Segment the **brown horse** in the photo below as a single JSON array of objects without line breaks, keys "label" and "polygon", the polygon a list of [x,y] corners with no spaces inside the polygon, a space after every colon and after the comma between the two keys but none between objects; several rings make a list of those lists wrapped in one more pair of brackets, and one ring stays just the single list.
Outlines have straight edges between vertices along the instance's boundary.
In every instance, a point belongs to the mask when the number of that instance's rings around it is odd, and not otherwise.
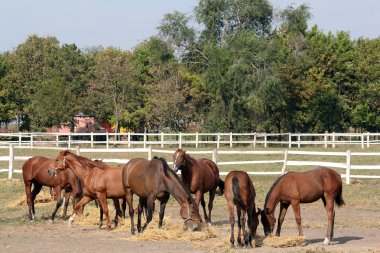
[{"label": "brown horse", "polygon": [[[115,200],[114,201],[116,211],[115,222],[116,226],[118,221],[118,216],[122,216],[119,203],[119,198],[124,198],[124,192],[121,180],[122,171],[122,167],[112,167],[100,161],[93,161],[87,158],[76,155],[68,151],[61,151],[51,165],[53,169],[49,170],[49,174],[52,176],[59,174],[59,172],[69,169],[75,174],[80,181],[83,189],[84,196],[77,204],[73,213],[69,221],[70,226],[74,220],[76,214],[82,214],[85,205],[89,202],[95,199],[98,199],[107,220],[107,228],[110,229],[111,227],[107,203],[107,198]],[[100,228],[102,225],[102,218],[100,221]]]},{"label": "brown horse", "polygon": [[131,233],[134,234],[135,232],[133,216],[134,215],[133,202],[133,193],[140,197],[140,207],[147,206],[147,220],[144,226],[141,228],[141,216],[142,208],[139,208],[138,231],[139,232],[146,228],[149,223],[152,219],[152,214],[153,204],[156,198],[160,201],[159,224],[161,228],[166,204],[171,194],[181,206],[180,214],[189,230],[194,230],[199,228],[201,219],[199,213],[198,207],[192,197],[190,193],[179,177],[171,170],[164,158],[159,158],[155,157],[151,160],[147,160],[142,158],[136,158],[129,161],[124,167],[122,175],[122,180],[129,208],[129,212],[131,220]]},{"label": "brown horse", "polygon": [[263,225],[265,235],[272,234],[276,220],[274,216],[276,205],[280,202],[279,220],[276,233],[276,236],[280,236],[281,226],[284,220],[288,206],[292,204],[300,236],[303,236],[301,224],[300,203],[310,203],[322,199],[324,205],[327,213],[328,221],[328,226],[324,244],[328,245],[333,236],[334,228],[334,220],[335,216],[334,205],[334,200],[339,207],[345,204],[342,195],[342,183],[341,176],[336,172],[328,168],[319,167],[319,168],[304,172],[290,172],[282,176],[273,184],[266,197],[265,201],[264,210],[261,211],[261,221]]},{"label": "brown horse", "polygon": [[[259,212],[256,212],[255,199],[256,196],[255,189],[251,180],[246,172],[240,171],[232,171],[228,173],[225,179],[225,185],[224,191],[225,197],[227,201],[230,218],[231,232],[230,243],[232,248],[234,245],[234,226],[235,222],[234,213],[234,205],[236,205],[237,214],[238,218],[238,236],[237,240],[239,245],[248,247],[252,248],[252,239],[255,235],[259,222],[258,218]],[[247,236],[245,229],[246,213],[248,217],[248,226],[249,232]],[[241,238],[241,229],[243,232],[244,244],[242,243]]]},{"label": "brown horse", "polygon": [[[211,213],[213,206],[213,202],[215,195],[217,186],[219,186],[222,195],[223,193],[224,183],[219,177],[219,171],[217,165],[212,161],[206,158],[202,158],[197,160],[190,156],[183,149],[179,149],[173,154],[174,168],[174,172],[181,170],[182,179],[185,184],[190,190],[191,193],[195,194],[195,199],[198,204],[201,203],[204,211],[204,216],[207,224],[211,224]],[[204,195],[207,191],[210,194],[208,207],[209,211],[207,216],[204,197]]]},{"label": "brown horse", "polygon": [[[71,192],[73,192],[74,197],[73,206],[75,206],[77,199],[81,197],[81,189],[79,183],[76,178],[74,173],[67,171],[54,178],[48,177],[48,171],[53,160],[45,157],[36,156],[29,159],[23,164],[22,169],[23,177],[29,210],[29,220],[35,220],[35,209],[34,202],[37,195],[44,185],[53,188],[54,196],[57,202],[56,207],[51,216],[51,220],[54,220],[57,211],[62,204],[63,201],[61,195],[61,191],[65,189],[65,198],[63,214],[64,219],[66,216]],[[33,184],[33,190],[31,189]]]}]

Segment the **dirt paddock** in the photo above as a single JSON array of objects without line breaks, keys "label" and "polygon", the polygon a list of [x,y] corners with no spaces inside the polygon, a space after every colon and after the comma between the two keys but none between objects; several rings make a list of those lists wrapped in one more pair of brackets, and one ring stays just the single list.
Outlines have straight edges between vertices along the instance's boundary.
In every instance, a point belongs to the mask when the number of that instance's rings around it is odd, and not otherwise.
[{"label": "dirt paddock", "polygon": [[[68,228],[66,220],[58,219],[52,223],[47,218],[49,213],[41,213],[38,203],[36,207],[37,220],[33,222],[26,221],[27,206],[19,206],[25,211],[17,224],[4,224],[0,229],[0,252],[39,252],[43,251],[56,252],[111,252],[115,253],[122,252],[231,252],[228,241],[230,228],[227,212],[222,197],[218,197],[214,211],[212,228],[216,231],[216,237],[198,241],[172,241],[168,240],[152,241],[145,241],[133,240],[129,230],[117,228],[109,231],[103,228],[99,230],[96,224],[90,224],[98,217],[89,217],[95,215],[87,213],[88,217],[78,219],[72,228]],[[302,212],[305,241],[303,245],[298,247],[276,248],[266,246],[256,247],[251,250],[236,248],[231,251],[240,252],[361,252],[380,252],[380,233],[378,217],[380,213],[374,210],[360,210],[349,208],[341,208],[337,210],[336,216],[335,237],[329,246],[322,245],[326,230],[325,228],[327,220],[325,212],[321,205],[312,204],[310,205],[303,205]],[[292,211],[290,207],[282,231],[282,236],[298,235]],[[176,203],[172,201],[167,208],[166,215],[172,224],[182,222],[178,217],[178,209]],[[257,233],[262,236],[263,232],[261,224]],[[129,225],[129,218],[120,223]],[[96,207],[87,207],[92,209]]]}]

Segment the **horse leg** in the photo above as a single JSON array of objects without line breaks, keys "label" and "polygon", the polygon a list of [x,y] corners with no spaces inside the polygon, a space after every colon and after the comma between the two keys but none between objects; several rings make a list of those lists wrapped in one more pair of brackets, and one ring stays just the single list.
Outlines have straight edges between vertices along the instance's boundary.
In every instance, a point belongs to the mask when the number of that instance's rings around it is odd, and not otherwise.
[{"label": "horse leg", "polygon": [[209,204],[208,203],[209,215],[209,220],[208,225],[211,225],[211,212],[213,208],[213,202],[215,197],[216,191],[216,189],[214,189],[210,191]]},{"label": "horse leg", "polygon": [[62,188],[59,186],[58,186],[54,187],[55,196],[54,194],[56,201],[56,207],[51,216],[51,221],[54,221],[55,216],[58,210],[62,204],[62,199],[61,192]]},{"label": "horse leg", "polygon": [[114,224],[115,228],[118,224],[118,218],[121,217],[122,217],[122,212],[120,207],[120,203],[118,198],[114,198],[113,200],[115,209],[115,213]]},{"label": "horse leg", "polygon": [[64,203],[64,205],[62,217],[64,220],[67,215],[67,211],[70,199],[71,193],[70,191],[65,190],[65,196],[63,201]]},{"label": "horse leg", "polygon": [[77,213],[78,214],[83,214],[84,206],[88,203],[93,200],[92,198],[85,196],[76,204],[76,205],[73,211],[73,213],[71,217],[69,218],[68,225],[69,229],[71,227]]},{"label": "horse leg", "polygon": [[161,228],[163,224],[164,213],[165,211],[166,203],[168,202],[170,195],[171,194],[169,194],[165,195],[161,200],[160,198],[160,204],[159,221],[158,228]]},{"label": "horse leg", "polygon": [[149,196],[147,199],[147,215],[146,219],[147,218],[146,222],[143,227],[142,229],[145,230],[145,229],[151,221],[153,216],[153,210],[154,200],[153,196]]},{"label": "horse leg", "polygon": [[138,233],[141,233],[142,229],[141,222],[141,217],[144,209],[144,205],[146,209],[146,199],[141,197],[139,199],[138,212],[138,216],[137,227]]},{"label": "horse leg", "polygon": [[204,196],[203,192],[200,190],[198,190],[195,195],[195,201],[196,199],[198,206],[200,201],[201,204],[204,212],[205,221],[207,224],[208,220],[208,216],[207,215],[205,203]]},{"label": "horse leg", "polygon": [[33,184],[33,189],[31,193],[31,200],[32,214],[32,218],[34,221],[35,215],[35,201],[36,197],[41,190],[42,189],[42,185],[35,181]]},{"label": "horse leg", "polygon": [[241,209],[241,215],[240,220],[242,228],[243,237],[244,241],[244,246],[247,247],[248,247],[248,236],[245,230],[246,218],[245,219],[246,213],[247,212],[243,209]]},{"label": "horse leg", "polygon": [[237,218],[238,224],[238,235],[237,239],[238,245],[242,247],[244,245],[241,240],[241,228],[242,230],[241,217],[242,211],[240,206],[236,205],[236,207],[238,219]]},{"label": "horse leg", "polygon": [[107,223],[107,229],[110,230],[111,228],[111,223],[109,215],[109,209],[108,211],[107,201],[105,193],[97,193],[97,198],[98,198],[101,205],[104,213],[106,217]]},{"label": "horse leg", "polygon": [[289,206],[289,204],[285,203],[280,203],[280,209],[278,219],[278,223],[277,227],[276,236],[280,236],[280,235],[282,224],[284,220],[287,210]]},{"label": "horse leg", "polygon": [[298,226],[299,236],[303,236],[304,235],[303,232],[301,222],[301,220],[300,205],[299,201],[292,201],[291,204],[294,212],[297,225]]},{"label": "horse leg", "polygon": [[126,195],[126,200],[129,208],[129,212],[131,223],[131,234],[134,235],[135,235],[134,221],[133,216],[134,216],[133,203],[133,194],[130,189],[125,189]]},{"label": "horse leg", "polygon": [[327,197],[325,193],[326,202],[326,209],[328,220],[328,225],[326,235],[324,242],[325,245],[329,245],[332,237],[334,224],[334,218],[335,214],[334,209],[334,198],[329,196],[328,195]]},{"label": "horse leg", "polygon": [[29,212],[28,216],[30,221],[34,220],[34,215],[32,209],[32,205],[31,190],[32,182],[30,181],[26,181],[26,180],[24,181],[25,187],[25,192],[27,197],[27,201]]},{"label": "horse leg", "polygon": [[125,220],[126,214],[126,204],[127,206],[126,202],[126,198],[125,197],[121,198],[123,199],[122,204],[122,215]]},{"label": "horse leg", "polygon": [[247,216],[248,222],[247,221],[248,229],[248,247],[251,248],[252,248],[252,235],[253,219],[253,212],[256,210],[252,208],[248,208],[247,214],[248,218]]},{"label": "horse leg", "polygon": [[228,210],[230,218],[231,233],[230,238],[230,245],[232,249],[234,246],[234,226],[235,222],[234,213],[234,205],[232,201],[229,201],[228,204]]}]

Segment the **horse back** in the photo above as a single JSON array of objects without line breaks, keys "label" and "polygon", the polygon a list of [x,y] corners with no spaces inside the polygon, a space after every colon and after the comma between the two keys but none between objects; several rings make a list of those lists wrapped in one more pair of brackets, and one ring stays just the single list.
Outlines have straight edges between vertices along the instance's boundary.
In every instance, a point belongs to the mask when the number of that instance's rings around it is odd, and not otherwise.
[{"label": "horse back", "polygon": [[219,180],[219,171],[217,166],[214,162],[210,160],[205,158],[200,158],[202,159],[197,159],[198,167],[199,165],[198,170],[200,177],[202,177],[203,181],[203,187],[206,191],[211,189],[215,187],[217,187]]},{"label": "horse back", "polygon": [[132,192],[136,193],[139,197],[147,197],[148,193],[149,193],[155,190],[157,186],[157,180],[159,180],[157,174],[163,172],[163,166],[161,161],[157,159],[148,160],[141,158],[134,158],[127,163],[123,168],[122,175],[122,182],[125,189],[129,188]]},{"label": "horse back", "polygon": [[65,188],[68,184],[72,185],[76,183],[74,173],[69,170],[65,170],[58,174],[54,177],[50,177],[48,174],[48,170],[52,167],[51,166],[52,159],[46,157],[40,156],[37,156],[30,158],[23,164],[22,169],[23,176],[24,182],[35,180],[42,185],[49,186],[54,186],[58,184],[62,184]]},{"label": "horse back", "polygon": [[225,197],[228,202],[232,201],[235,205],[237,204],[241,206],[241,207],[245,209],[250,206],[254,205],[254,201],[256,196],[255,189],[251,180],[249,176],[246,172],[242,171],[232,171],[228,173],[225,179]]},{"label": "horse back", "polygon": [[280,199],[299,199],[301,203],[308,203],[316,201],[324,195],[324,193],[334,193],[338,191],[342,184],[341,178],[339,174],[333,170],[328,168],[320,167],[318,168],[304,172],[293,172],[285,174],[281,179],[278,185],[280,188]]}]

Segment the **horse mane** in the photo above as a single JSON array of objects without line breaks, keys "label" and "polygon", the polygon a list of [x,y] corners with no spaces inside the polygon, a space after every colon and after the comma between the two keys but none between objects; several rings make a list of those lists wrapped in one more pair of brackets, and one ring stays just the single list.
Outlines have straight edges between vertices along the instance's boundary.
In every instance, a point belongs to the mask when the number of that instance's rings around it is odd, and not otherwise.
[{"label": "horse mane", "polygon": [[105,170],[108,166],[107,164],[103,162],[98,160],[94,161],[85,157],[79,156],[67,150],[63,153],[63,156],[70,155],[74,157],[83,167],[96,168],[94,167],[101,169],[101,170]]},{"label": "horse mane", "polygon": [[188,188],[183,182],[180,178],[169,166],[165,158],[161,157],[156,157],[156,156],[152,158],[154,159],[158,159],[163,163],[164,171],[165,174],[168,178],[169,174],[167,173],[171,173],[182,187],[188,195],[188,200],[192,202],[193,200],[192,196],[189,189]]},{"label": "horse mane", "polygon": [[270,196],[272,193],[272,192],[274,189],[278,184],[283,177],[287,174],[292,173],[290,172],[289,172],[285,174],[280,176],[281,177],[278,177],[271,187],[266,196],[265,200],[264,209],[265,209]]}]

